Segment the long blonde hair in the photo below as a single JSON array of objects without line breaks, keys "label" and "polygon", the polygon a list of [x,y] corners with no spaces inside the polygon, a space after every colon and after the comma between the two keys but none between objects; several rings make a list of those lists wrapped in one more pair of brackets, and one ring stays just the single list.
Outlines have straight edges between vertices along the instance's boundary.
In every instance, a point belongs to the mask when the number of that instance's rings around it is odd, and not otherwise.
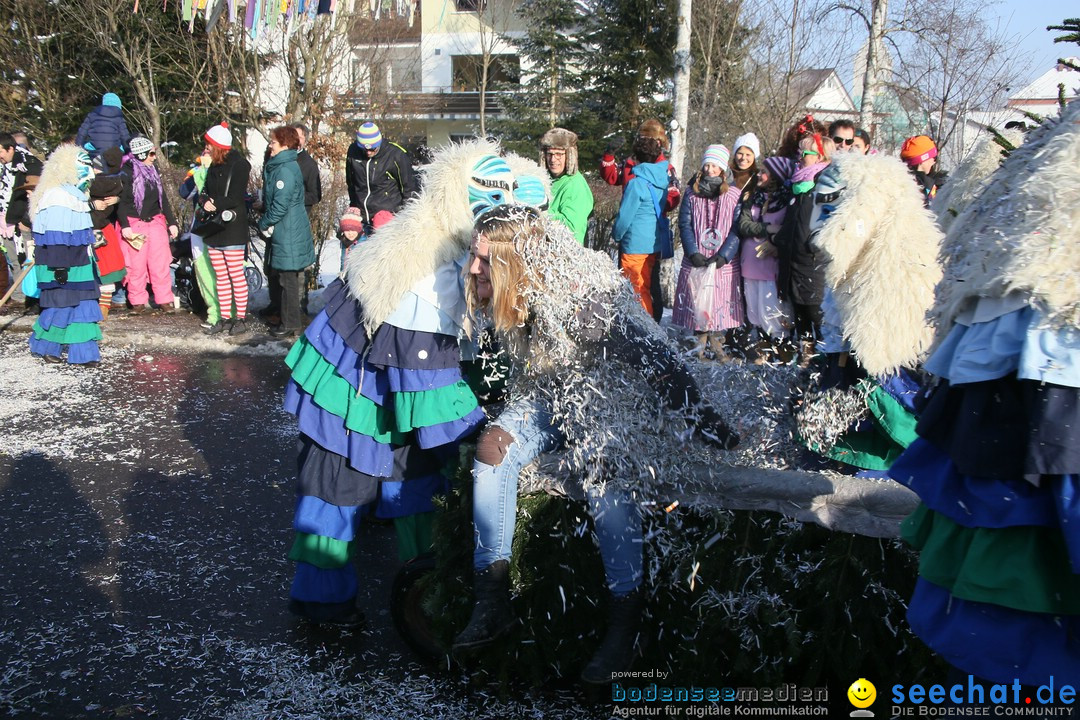
[{"label": "long blonde hair", "polygon": [[[475,277],[468,271],[471,261],[466,265],[465,296],[469,316],[474,317],[481,311],[487,311],[498,334],[509,338],[522,339],[530,312],[525,294],[533,282],[523,259],[521,250],[524,244],[541,242],[545,234],[538,211],[530,207],[517,205],[502,205],[484,214],[477,221],[473,234],[474,240],[482,239],[489,247],[489,275],[493,297],[484,299],[477,297]],[[468,327],[471,335],[474,328]]]}]

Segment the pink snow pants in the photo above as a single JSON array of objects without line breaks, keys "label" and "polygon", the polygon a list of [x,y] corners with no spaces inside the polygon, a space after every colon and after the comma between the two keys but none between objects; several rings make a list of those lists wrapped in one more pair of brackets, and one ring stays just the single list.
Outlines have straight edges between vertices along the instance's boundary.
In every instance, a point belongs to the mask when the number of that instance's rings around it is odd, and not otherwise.
[{"label": "pink snow pants", "polygon": [[134,233],[145,235],[146,239],[140,250],[136,250],[125,240],[120,241],[127,269],[126,283],[128,291],[128,300],[133,307],[147,304],[150,298],[146,288],[148,280],[152,287],[155,301],[159,306],[171,305],[173,301],[172,282],[170,268],[172,259],[166,222],[164,215],[158,214],[149,223],[129,216],[129,226]]}]

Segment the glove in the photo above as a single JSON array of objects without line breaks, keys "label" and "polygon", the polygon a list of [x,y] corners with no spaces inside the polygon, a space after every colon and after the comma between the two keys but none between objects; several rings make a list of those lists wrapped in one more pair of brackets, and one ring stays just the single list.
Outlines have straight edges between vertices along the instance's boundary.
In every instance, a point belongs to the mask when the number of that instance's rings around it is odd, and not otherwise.
[{"label": "glove", "polygon": [[697,428],[701,433],[704,440],[723,450],[728,451],[735,449],[740,442],[740,438],[712,407],[706,406],[701,410],[700,418],[697,424]]},{"label": "glove", "polygon": [[706,267],[710,261],[702,253],[694,253],[689,256],[690,263],[693,267],[698,268]]},{"label": "glove", "polygon": [[264,234],[268,237],[271,237],[274,233],[274,226],[269,226],[264,230]]},{"label": "glove", "polygon": [[724,257],[721,253],[717,253],[710,261],[715,263],[718,268],[724,266],[730,262],[728,258]]}]

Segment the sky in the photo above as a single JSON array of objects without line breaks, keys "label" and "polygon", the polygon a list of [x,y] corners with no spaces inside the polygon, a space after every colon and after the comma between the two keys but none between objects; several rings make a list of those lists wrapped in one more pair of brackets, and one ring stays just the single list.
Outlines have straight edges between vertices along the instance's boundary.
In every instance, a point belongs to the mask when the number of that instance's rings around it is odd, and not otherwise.
[{"label": "sky", "polygon": [[1023,78],[1025,85],[1052,67],[1058,57],[1080,55],[1080,47],[1070,43],[1054,43],[1053,38],[1063,33],[1059,31],[1046,32],[1046,26],[1060,24],[1064,19],[1080,17],[1080,2],[1076,0],[1002,0],[987,8],[987,13],[1000,19],[1009,32],[1022,37],[1019,52],[1030,59],[1029,66]]}]

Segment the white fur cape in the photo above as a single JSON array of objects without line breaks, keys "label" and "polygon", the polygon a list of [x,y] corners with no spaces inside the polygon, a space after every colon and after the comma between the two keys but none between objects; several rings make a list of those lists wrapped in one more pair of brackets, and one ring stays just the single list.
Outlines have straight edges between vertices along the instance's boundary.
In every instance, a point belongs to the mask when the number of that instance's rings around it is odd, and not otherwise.
[{"label": "white fur cape", "polygon": [[[42,204],[43,198],[51,191],[66,185],[76,186],[79,181],[78,170],[78,156],[83,150],[73,145],[61,145],[49,155],[44,165],[40,179],[29,199],[31,221],[41,208],[53,203]],[[71,198],[69,192],[62,195],[52,195],[59,202],[70,204],[70,200],[65,202],[64,197]],[[84,202],[71,209],[89,212],[89,206]]]},{"label": "white fur cape", "polygon": [[1030,304],[1038,307],[1052,327],[1080,326],[1080,103],[1073,103],[1056,119],[1050,119],[1028,134],[1025,144],[1013,151],[979,196],[954,220],[941,251],[946,274],[938,289],[933,315],[939,340],[945,337],[957,316],[980,297],[997,298],[1016,292],[1026,295]]},{"label": "white fur cape", "polygon": [[[1001,165],[1004,159],[1002,146],[998,145],[993,136],[988,134],[983,137],[949,176],[948,180],[939,191],[931,204],[931,209],[936,213],[941,229],[947,233],[955,220],[990,182],[991,177]],[[1001,133],[1014,147],[1018,147],[1024,142],[1025,136],[1020,130],[1011,129]]]},{"label": "white fur cape", "polygon": [[933,290],[942,273],[937,261],[942,235],[931,212],[925,208],[915,180],[900,160],[886,156],[843,153],[834,158],[845,186],[837,208],[825,223],[814,241],[827,255],[826,280],[842,320],[843,331],[863,367],[872,375],[886,374],[918,363],[933,337],[925,316],[933,302]]},{"label": "white fur cape", "polygon": [[[478,140],[439,148],[431,164],[421,169],[423,188],[420,195],[406,203],[393,219],[373,233],[370,239],[353,249],[346,264],[346,281],[350,295],[359,300],[363,310],[365,327],[370,334],[396,309],[404,294],[442,265],[461,258],[470,246],[474,221],[468,197],[468,187],[472,170],[479,159],[486,155],[500,155],[500,148],[494,143]],[[536,164],[520,158],[506,158],[516,175],[528,170],[550,188],[546,172]]]}]

